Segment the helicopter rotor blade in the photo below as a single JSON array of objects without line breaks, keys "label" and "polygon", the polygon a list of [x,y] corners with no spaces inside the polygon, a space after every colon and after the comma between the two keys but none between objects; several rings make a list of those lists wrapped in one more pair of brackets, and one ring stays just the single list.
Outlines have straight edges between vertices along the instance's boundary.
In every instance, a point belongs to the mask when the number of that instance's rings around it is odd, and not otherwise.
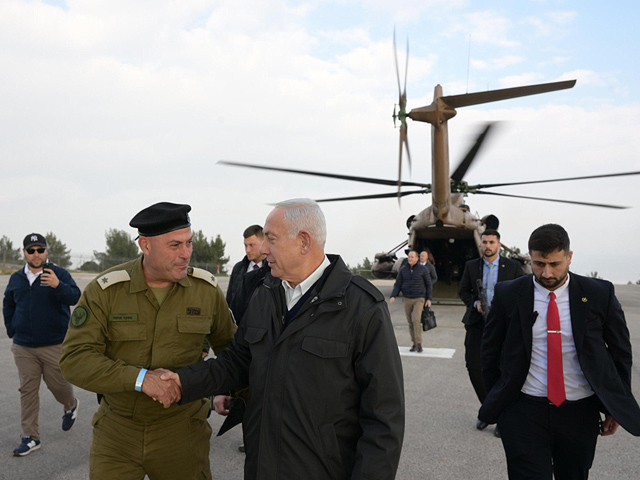
[{"label": "helicopter rotor blade", "polygon": [[378,194],[355,196],[334,198],[322,199],[316,199],[315,201],[319,203],[324,202],[342,201],[359,200],[379,199],[386,198],[393,198],[397,196],[402,197],[409,195],[418,194],[426,194],[430,193],[430,188],[424,188],[426,189],[399,192],[399,194],[395,193],[390,193]]},{"label": "helicopter rotor blade", "polygon": [[400,110],[404,109],[403,108],[402,103],[402,95],[400,79],[399,75],[399,71],[397,55],[396,40],[395,33],[395,29],[394,27],[393,40],[393,46],[395,63],[397,80],[399,96],[400,100],[399,102],[400,106]]},{"label": "helicopter rotor blade", "polygon": [[553,179],[540,180],[516,182],[489,184],[480,184],[472,186],[469,186],[469,189],[479,189],[496,187],[520,185],[530,184],[545,183],[579,180],[603,178],[624,176],[639,175],[640,171],[636,171],[634,172],[628,172],[608,174],[586,176],[572,177]]},{"label": "helicopter rotor blade", "polygon": [[[314,176],[339,179],[371,184],[376,184],[390,186],[397,186],[398,182],[394,180],[381,179],[377,178],[353,176],[318,172],[294,169],[266,166],[223,160],[216,162],[219,164],[249,168],[265,170],[284,172]],[[402,181],[400,186],[414,187],[431,188],[430,184],[416,182]],[[391,194],[391,196],[395,196],[395,194]]]},{"label": "helicopter rotor blade", "polygon": [[487,136],[487,135],[493,124],[494,123],[488,123],[484,130],[479,134],[474,144],[462,161],[451,176],[451,180],[457,182],[461,181],[474,160],[482,145]]},{"label": "helicopter rotor blade", "polygon": [[546,201],[558,203],[563,203],[579,205],[588,206],[616,209],[626,209],[631,207],[602,204],[595,203],[574,201],[558,199],[554,199],[538,197],[527,196],[508,194],[493,192],[481,191],[477,191],[476,194],[490,195],[507,197],[527,199],[536,200]]}]

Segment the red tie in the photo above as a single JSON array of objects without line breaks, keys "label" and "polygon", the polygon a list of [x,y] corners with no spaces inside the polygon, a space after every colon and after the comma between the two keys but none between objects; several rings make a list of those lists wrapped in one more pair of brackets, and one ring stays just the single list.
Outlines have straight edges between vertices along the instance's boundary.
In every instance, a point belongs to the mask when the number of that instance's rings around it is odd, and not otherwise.
[{"label": "red tie", "polygon": [[549,300],[547,316],[547,365],[548,399],[557,406],[560,406],[566,398],[564,383],[562,356],[562,349],[560,323],[558,308],[555,301],[556,295],[552,291],[549,295]]}]

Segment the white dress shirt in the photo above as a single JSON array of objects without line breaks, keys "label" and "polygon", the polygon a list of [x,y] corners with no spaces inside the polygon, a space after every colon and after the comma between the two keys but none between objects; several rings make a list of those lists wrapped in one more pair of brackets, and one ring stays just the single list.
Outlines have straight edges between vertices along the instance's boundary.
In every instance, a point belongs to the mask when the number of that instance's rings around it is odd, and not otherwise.
[{"label": "white dress shirt", "polygon": [[[568,288],[570,281],[570,274],[566,282],[554,291],[559,312],[562,344],[562,357],[566,399],[573,401],[588,397],[594,394],[581,369],[578,359],[572,329]],[[523,393],[538,397],[547,397],[547,313],[550,291],[536,282],[535,277],[531,277],[534,284],[534,310],[538,314],[532,329],[532,354],[529,372],[522,389]]]},{"label": "white dress shirt", "polygon": [[330,264],[330,262],[325,254],[324,260],[316,270],[304,280],[295,287],[293,289],[287,280],[282,280],[282,284],[284,288],[287,302],[287,310],[291,310],[305,293],[320,279],[325,270]]}]

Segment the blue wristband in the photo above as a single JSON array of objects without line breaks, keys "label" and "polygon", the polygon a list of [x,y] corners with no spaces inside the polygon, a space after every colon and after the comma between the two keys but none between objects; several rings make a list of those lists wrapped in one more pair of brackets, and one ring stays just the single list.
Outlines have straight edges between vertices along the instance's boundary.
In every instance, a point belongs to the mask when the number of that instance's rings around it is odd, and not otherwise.
[{"label": "blue wristband", "polygon": [[145,376],[147,372],[147,369],[142,368],[140,371],[135,384],[135,391],[140,392],[142,391],[142,386],[144,379]]}]

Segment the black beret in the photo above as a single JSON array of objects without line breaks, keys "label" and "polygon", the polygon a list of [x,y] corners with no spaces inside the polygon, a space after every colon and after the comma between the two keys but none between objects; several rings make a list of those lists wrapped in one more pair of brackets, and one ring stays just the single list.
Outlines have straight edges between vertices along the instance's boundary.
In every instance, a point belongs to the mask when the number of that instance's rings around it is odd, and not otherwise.
[{"label": "black beret", "polygon": [[191,209],[191,206],[184,204],[177,204],[166,202],[160,202],[144,209],[134,216],[130,222],[130,226],[138,229],[138,235],[143,236],[156,236],[176,230],[189,227],[191,225],[188,213]]}]

